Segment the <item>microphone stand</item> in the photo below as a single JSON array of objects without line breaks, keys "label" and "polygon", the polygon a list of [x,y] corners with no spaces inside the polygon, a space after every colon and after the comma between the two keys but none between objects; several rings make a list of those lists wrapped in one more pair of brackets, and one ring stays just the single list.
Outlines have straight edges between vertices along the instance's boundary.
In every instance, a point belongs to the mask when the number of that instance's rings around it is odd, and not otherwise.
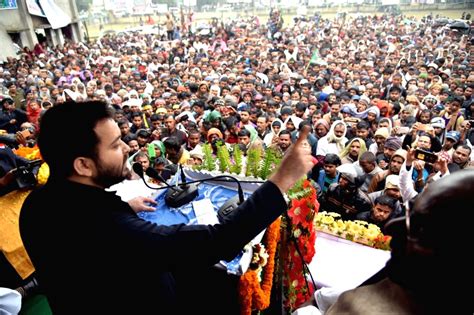
[{"label": "microphone stand", "polygon": [[[219,175],[198,180],[186,182],[183,166],[180,166],[181,170],[181,182],[173,186],[166,182],[160,174],[153,168],[149,167],[145,172],[149,177],[157,180],[167,185],[163,187],[150,187],[144,178],[142,166],[138,163],[133,163],[133,169],[142,179],[147,187],[155,190],[168,189],[165,196],[165,202],[169,207],[178,208],[196,198],[198,194],[197,184],[209,181],[233,181],[237,184],[238,190],[238,194],[235,196],[227,200],[218,210],[218,217],[221,222],[234,210],[245,201],[244,195],[241,183],[238,179],[230,175]],[[245,182],[264,183],[261,181],[247,181]]]}]

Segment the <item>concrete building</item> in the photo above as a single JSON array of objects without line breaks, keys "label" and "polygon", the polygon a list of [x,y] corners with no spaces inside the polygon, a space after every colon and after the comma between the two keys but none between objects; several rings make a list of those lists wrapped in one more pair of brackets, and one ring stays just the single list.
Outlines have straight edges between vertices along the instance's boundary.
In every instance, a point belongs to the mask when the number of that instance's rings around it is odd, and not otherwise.
[{"label": "concrete building", "polygon": [[0,60],[4,60],[9,56],[15,56],[16,51],[24,47],[28,47],[31,49],[38,43],[40,39],[45,39],[49,46],[63,45],[66,38],[75,41],[84,41],[84,36],[81,23],[75,1],[71,0],[10,0],[1,2],[5,4],[0,5],[0,36],[2,47],[0,50]]}]

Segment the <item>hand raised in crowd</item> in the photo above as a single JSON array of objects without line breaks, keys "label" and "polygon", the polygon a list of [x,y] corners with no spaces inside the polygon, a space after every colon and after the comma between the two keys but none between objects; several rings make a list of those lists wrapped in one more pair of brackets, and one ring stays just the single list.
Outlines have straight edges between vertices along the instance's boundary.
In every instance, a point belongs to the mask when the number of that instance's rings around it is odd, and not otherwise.
[{"label": "hand raised in crowd", "polygon": [[391,131],[391,135],[394,135],[395,136],[399,134],[400,127],[398,126],[394,126]]},{"label": "hand raised in crowd", "polygon": [[153,141],[154,140],[160,140],[161,132],[161,130],[159,129],[154,129],[152,132]]},{"label": "hand raised in crowd", "polygon": [[462,134],[465,133],[471,129],[471,125],[470,121],[466,120],[464,121],[463,122],[460,127],[460,131]]},{"label": "hand raised in crowd", "polygon": [[277,170],[269,179],[272,182],[284,193],[285,193],[301,178],[309,172],[316,162],[316,159],[311,154],[311,149],[307,139],[310,129],[308,125],[300,131],[298,139],[292,144],[283,158]]},{"label": "hand raised in crowd", "polygon": [[416,171],[420,172],[424,169],[425,165],[425,162],[420,160],[416,160],[413,162],[413,166]]},{"label": "hand raised in crowd", "polygon": [[435,137],[435,133],[434,128],[430,125],[429,124],[426,128],[426,134],[427,132],[430,136]]},{"label": "hand raised in crowd", "polygon": [[448,171],[448,166],[447,168],[448,161],[445,157],[441,156],[438,156],[438,158],[436,162],[434,164],[435,169],[439,171],[443,175],[447,173]]},{"label": "hand raised in crowd", "polygon": [[405,163],[406,161],[406,166],[410,167],[415,159],[415,149],[408,146],[407,147],[406,149],[407,153],[407,157]]},{"label": "hand raised in crowd", "polygon": [[131,199],[127,202],[134,211],[136,213],[140,212],[141,211],[155,211],[156,209],[157,202],[153,199],[145,197],[140,196],[132,199]]}]

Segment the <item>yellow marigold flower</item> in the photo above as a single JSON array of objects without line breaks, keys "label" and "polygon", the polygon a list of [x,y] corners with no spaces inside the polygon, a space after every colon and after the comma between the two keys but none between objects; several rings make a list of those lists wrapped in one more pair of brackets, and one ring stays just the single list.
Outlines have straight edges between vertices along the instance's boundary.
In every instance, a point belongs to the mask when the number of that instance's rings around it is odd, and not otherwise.
[{"label": "yellow marigold flower", "polygon": [[334,222],[334,217],[330,216],[324,216],[321,221],[323,224],[330,225]]},{"label": "yellow marigold flower", "polygon": [[372,240],[376,238],[380,235],[380,232],[374,229],[368,229],[366,234],[367,238],[370,238],[368,239]]},{"label": "yellow marigold flower", "polygon": [[42,163],[38,171],[37,178],[38,185],[43,185],[46,183],[50,173],[49,167],[46,163]]}]

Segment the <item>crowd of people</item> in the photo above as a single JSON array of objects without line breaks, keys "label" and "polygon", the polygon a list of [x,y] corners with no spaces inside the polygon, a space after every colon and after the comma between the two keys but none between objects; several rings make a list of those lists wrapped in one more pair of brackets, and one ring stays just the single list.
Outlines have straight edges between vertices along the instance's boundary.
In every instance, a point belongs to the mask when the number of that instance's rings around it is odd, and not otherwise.
[{"label": "crowd of people", "polygon": [[[378,225],[384,233],[387,221],[406,215],[408,205],[432,182],[458,171],[472,167],[474,138],[474,48],[472,35],[436,23],[432,16],[418,20],[399,15],[349,16],[330,20],[320,17],[296,18],[285,25],[278,11],[272,10],[267,25],[254,18],[214,23],[210,31],[200,32],[191,27],[184,27],[185,32],[175,37],[172,27],[177,23],[170,20],[166,36],[134,33],[110,34],[88,43],[67,42],[61,47],[42,46],[32,51],[26,49],[17,57],[8,58],[0,67],[0,81],[3,92],[0,116],[1,141],[7,149],[35,145],[42,117],[51,108],[65,102],[106,101],[114,110],[113,117],[120,130],[120,138],[129,148],[127,155],[128,164],[139,162],[146,168],[151,165],[160,173],[174,165],[203,163],[202,144],[240,146],[244,153],[251,148],[275,148],[283,157],[305,128],[309,128],[308,142],[317,163],[308,174],[317,184],[321,209],[341,214],[343,219],[359,219]],[[0,184],[15,189],[10,173],[17,165],[9,159],[10,165],[2,166]],[[64,124],[65,130],[59,130],[72,147],[80,139],[68,139],[73,132]],[[71,122],[82,117],[67,117]]]}]

